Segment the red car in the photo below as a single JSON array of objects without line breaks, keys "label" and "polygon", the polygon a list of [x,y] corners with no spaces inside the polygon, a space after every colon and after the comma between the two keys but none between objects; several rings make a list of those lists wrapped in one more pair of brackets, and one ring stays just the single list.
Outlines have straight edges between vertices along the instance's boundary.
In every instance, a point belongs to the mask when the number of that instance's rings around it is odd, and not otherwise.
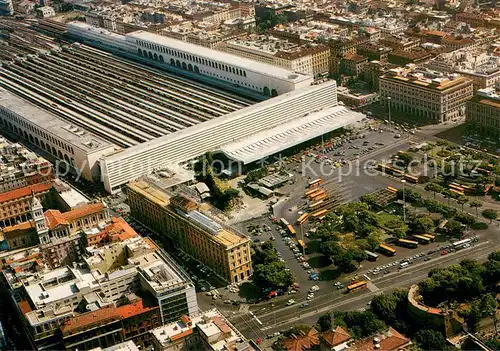
[{"label": "red car", "polygon": [[448,252],[449,251],[443,250],[441,253],[441,255],[446,255]]}]

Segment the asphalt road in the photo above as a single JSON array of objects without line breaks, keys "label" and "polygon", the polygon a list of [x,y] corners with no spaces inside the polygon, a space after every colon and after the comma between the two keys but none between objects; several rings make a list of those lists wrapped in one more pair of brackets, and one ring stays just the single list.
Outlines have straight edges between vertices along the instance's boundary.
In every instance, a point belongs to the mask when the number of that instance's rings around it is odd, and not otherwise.
[{"label": "asphalt road", "polygon": [[479,242],[474,246],[443,256],[437,257],[430,261],[418,263],[405,270],[394,272],[384,276],[372,277],[368,288],[346,295],[343,291],[324,289],[317,292],[312,304],[308,307],[300,308],[300,304],[305,300],[296,299],[297,303],[291,306],[286,306],[286,300],[270,303],[256,306],[250,309],[251,313],[241,313],[226,317],[247,337],[256,340],[277,331],[282,331],[296,324],[304,323],[309,324],[314,324],[319,316],[329,311],[366,309],[369,301],[377,294],[385,293],[400,287],[408,287],[426,278],[429,271],[434,268],[446,266],[457,263],[465,258],[472,258],[483,262],[493,250],[500,248],[500,239],[487,241]]}]

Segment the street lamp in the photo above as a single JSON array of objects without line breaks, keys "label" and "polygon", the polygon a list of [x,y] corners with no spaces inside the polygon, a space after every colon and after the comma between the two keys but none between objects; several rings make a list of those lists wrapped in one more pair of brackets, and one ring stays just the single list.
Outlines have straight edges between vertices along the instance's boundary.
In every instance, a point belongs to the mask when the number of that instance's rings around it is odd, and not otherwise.
[{"label": "street lamp", "polygon": [[387,97],[388,111],[388,117],[389,125],[389,129],[392,130],[391,113],[391,107],[390,103],[391,101],[391,97],[389,96]]},{"label": "street lamp", "polygon": [[406,218],[405,205],[406,204],[405,199],[405,186],[406,180],[402,179],[404,180],[401,180],[403,191],[403,218],[404,222],[406,222]]}]

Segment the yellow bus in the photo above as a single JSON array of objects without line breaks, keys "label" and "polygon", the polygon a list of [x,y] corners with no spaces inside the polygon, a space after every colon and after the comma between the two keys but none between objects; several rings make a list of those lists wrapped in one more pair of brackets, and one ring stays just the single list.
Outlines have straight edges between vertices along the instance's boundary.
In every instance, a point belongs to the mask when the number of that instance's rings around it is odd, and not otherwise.
[{"label": "yellow bus", "polygon": [[392,256],[396,254],[396,250],[393,248],[385,244],[380,244],[379,249],[379,250],[388,255],[390,255]]},{"label": "yellow bus", "polygon": [[310,199],[313,199],[314,197],[319,195],[323,193],[324,193],[324,191],[320,189],[315,189],[315,191],[306,196]]},{"label": "yellow bus", "polygon": [[313,209],[316,208],[321,205],[324,201],[322,200],[315,202],[309,205],[309,209]]},{"label": "yellow bus", "polygon": [[308,183],[309,187],[315,187],[319,186],[322,182],[322,179],[320,178],[316,178],[318,179],[313,180]]},{"label": "yellow bus", "polygon": [[295,235],[296,235],[296,232],[292,225],[288,225],[287,227],[290,233],[290,234]]},{"label": "yellow bus", "polygon": [[304,212],[301,216],[299,216],[297,220],[297,224],[302,224],[307,221],[307,220],[309,216],[309,214]]},{"label": "yellow bus", "polygon": [[304,241],[299,239],[298,241],[297,239],[297,241],[301,248],[306,249],[307,247]]},{"label": "yellow bus", "polygon": [[311,189],[305,192],[304,194],[306,197],[313,193],[317,192],[318,189],[314,188],[315,189]]},{"label": "yellow bus", "polygon": [[431,241],[431,239],[425,236],[421,235],[413,235],[412,237],[418,241],[420,243],[425,244],[429,244]]},{"label": "yellow bus", "polygon": [[321,210],[316,212],[311,215],[312,217],[317,218],[324,216],[328,211],[329,210],[323,209],[325,210]]},{"label": "yellow bus", "polygon": [[423,234],[421,235],[428,238],[432,241],[430,242],[434,242],[436,237],[434,236],[436,235],[428,234]]},{"label": "yellow bus", "polygon": [[419,243],[416,241],[404,239],[399,239],[398,241],[398,245],[405,247],[412,248],[417,248]]},{"label": "yellow bus", "polygon": [[348,293],[352,292],[365,288],[367,285],[367,281],[359,281],[361,282],[354,283],[350,285],[347,287],[347,291]]},{"label": "yellow bus", "polygon": [[387,190],[393,193],[397,193],[397,189],[393,187],[389,186],[388,185]]},{"label": "yellow bus", "polygon": [[321,194],[316,196],[312,199],[311,200],[316,202],[319,201],[326,199],[329,196],[325,193],[323,194]]},{"label": "yellow bus", "polygon": [[320,190],[318,193],[312,194],[309,196],[311,200],[318,200],[319,197],[323,195],[326,195],[326,192],[324,190]]},{"label": "yellow bus", "polygon": [[417,184],[419,181],[418,177],[413,176],[408,174],[406,174],[402,177],[406,180],[411,183],[413,183]]}]

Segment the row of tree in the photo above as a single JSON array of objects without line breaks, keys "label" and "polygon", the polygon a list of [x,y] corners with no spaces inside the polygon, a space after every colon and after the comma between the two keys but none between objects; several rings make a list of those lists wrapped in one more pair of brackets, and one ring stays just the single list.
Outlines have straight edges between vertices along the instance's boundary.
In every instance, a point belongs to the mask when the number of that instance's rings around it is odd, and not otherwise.
[{"label": "row of tree", "polygon": [[253,284],[263,293],[273,290],[286,289],[294,283],[294,278],[292,274],[287,268],[286,264],[280,260],[275,247],[271,241],[268,241],[261,245],[260,249],[255,249],[252,258],[254,266],[253,269]]},{"label": "row of tree", "polygon": [[496,284],[500,281],[500,250],[489,255],[488,259],[485,263],[481,264],[473,260],[464,260],[458,264],[449,266],[445,268],[436,268],[430,271],[427,279],[426,279],[419,284],[421,293],[427,305],[435,306],[443,302],[455,301],[460,302],[469,301],[476,298],[486,291],[486,287]]}]

